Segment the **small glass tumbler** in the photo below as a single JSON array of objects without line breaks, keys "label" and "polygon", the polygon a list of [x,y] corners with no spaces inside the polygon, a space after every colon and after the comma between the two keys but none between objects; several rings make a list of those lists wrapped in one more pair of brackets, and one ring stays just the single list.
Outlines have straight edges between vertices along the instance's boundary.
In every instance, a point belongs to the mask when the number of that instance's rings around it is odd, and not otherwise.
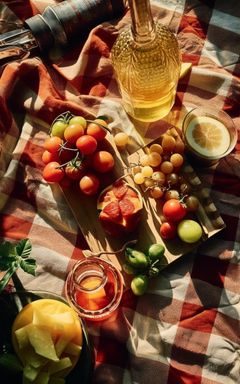
[{"label": "small glass tumbler", "polygon": [[227,113],[221,110],[218,111],[212,108],[206,107],[197,107],[190,110],[185,116],[183,120],[182,130],[183,138],[186,148],[192,159],[197,161],[199,165],[210,166],[217,163],[222,158],[228,155],[234,148],[237,142],[237,131],[233,121]]},{"label": "small glass tumbler", "polygon": [[69,303],[77,312],[82,318],[94,321],[104,320],[110,316],[118,308],[123,292],[123,281],[121,273],[116,269],[114,265],[102,259],[94,257],[91,257],[76,263],[66,278],[65,291],[66,296]]}]

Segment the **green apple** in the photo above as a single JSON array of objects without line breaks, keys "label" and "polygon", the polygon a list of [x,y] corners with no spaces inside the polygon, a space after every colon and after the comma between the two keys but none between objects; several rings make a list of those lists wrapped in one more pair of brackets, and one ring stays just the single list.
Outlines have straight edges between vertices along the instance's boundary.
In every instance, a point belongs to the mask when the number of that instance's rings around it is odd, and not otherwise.
[{"label": "green apple", "polygon": [[203,233],[202,228],[198,222],[193,220],[187,219],[181,221],[178,225],[177,230],[178,235],[182,241],[186,242],[187,243],[194,243],[200,240],[202,236]]}]

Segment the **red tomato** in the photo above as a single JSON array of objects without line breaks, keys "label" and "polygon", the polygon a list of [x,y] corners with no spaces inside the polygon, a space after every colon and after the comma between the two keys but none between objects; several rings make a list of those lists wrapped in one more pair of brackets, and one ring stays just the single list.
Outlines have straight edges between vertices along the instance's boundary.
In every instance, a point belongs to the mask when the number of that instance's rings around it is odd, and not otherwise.
[{"label": "red tomato", "polygon": [[46,150],[45,150],[42,155],[42,159],[43,163],[48,164],[50,162],[55,161],[59,161],[59,157],[58,153],[52,153]]},{"label": "red tomato", "polygon": [[107,127],[108,125],[106,121],[101,119],[95,119],[94,122],[88,124],[87,129],[87,134],[93,137],[98,141],[99,141],[103,140],[106,136],[107,134],[107,130],[100,126],[102,126]]},{"label": "red tomato", "polygon": [[48,182],[60,182],[64,175],[64,171],[61,167],[60,169],[60,164],[57,162],[54,161],[49,163],[44,167],[43,172],[43,178]]},{"label": "red tomato", "polygon": [[89,173],[82,177],[79,183],[80,190],[85,194],[89,196],[92,196],[96,194],[98,190],[100,184],[99,180],[96,175],[92,174],[93,173]]},{"label": "red tomato", "polygon": [[172,239],[176,236],[177,230],[177,229],[174,223],[170,222],[164,222],[160,227],[160,234],[163,239]]},{"label": "red tomato", "polygon": [[93,157],[93,166],[95,170],[101,173],[104,173],[109,171],[113,168],[115,163],[113,157],[110,152],[104,151],[98,151],[100,152],[96,152]]},{"label": "red tomato", "polygon": [[82,162],[80,161],[75,162],[77,163],[72,162],[68,163],[65,167],[65,173],[70,179],[75,180],[80,180],[80,178],[82,178],[86,172],[86,168]]},{"label": "red tomato", "polygon": [[69,143],[74,144],[76,143],[77,139],[83,135],[84,135],[84,129],[82,125],[80,124],[74,123],[76,124],[71,124],[67,126],[64,132],[64,137]]},{"label": "red tomato", "polygon": [[60,149],[63,142],[61,138],[56,136],[52,136],[47,138],[46,139],[44,143],[44,149],[52,153],[57,153]]},{"label": "red tomato", "polygon": [[176,199],[171,199],[167,201],[166,201],[163,206],[163,214],[168,221],[175,221],[173,222],[179,221],[186,215],[187,211],[183,204],[178,200]]},{"label": "red tomato", "polygon": [[94,153],[97,147],[97,140],[93,137],[89,135],[84,135],[79,138],[78,138],[76,142],[76,146],[80,151],[83,155],[88,155]]}]

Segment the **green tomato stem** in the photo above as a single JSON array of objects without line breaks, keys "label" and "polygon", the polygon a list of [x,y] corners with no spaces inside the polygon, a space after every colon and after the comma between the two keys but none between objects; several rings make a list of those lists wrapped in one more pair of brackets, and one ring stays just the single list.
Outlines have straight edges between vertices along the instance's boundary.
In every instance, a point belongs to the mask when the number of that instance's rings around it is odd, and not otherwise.
[{"label": "green tomato stem", "polygon": [[13,264],[7,271],[2,278],[0,282],[0,293],[1,293],[9,282],[9,281],[14,273],[15,273],[18,267],[18,263],[13,263]]},{"label": "green tomato stem", "polygon": [[86,119],[87,122],[89,123],[93,123],[100,126],[102,128],[110,133],[111,133],[111,130],[107,127],[98,122],[97,122],[93,120]]}]

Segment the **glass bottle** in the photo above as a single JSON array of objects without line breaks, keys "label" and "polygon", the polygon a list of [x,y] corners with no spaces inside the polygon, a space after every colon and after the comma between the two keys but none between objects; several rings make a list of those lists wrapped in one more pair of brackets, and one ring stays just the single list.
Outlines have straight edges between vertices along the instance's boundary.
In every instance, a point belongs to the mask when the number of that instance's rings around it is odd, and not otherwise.
[{"label": "glass bottle", "polygon": [[112,62],[122,98],[122,102],[125,109],[128,114],[137,120],[148,122],[159,120],[169,113],[175,101],[176,89],[180,73],[180,52],[177,40],[175,36],[169,29],[158,22],[155,22],[152,15],[149,0],[128,0],[132,22],[126,29],[121,32],[113,46],[111,53]]}]

